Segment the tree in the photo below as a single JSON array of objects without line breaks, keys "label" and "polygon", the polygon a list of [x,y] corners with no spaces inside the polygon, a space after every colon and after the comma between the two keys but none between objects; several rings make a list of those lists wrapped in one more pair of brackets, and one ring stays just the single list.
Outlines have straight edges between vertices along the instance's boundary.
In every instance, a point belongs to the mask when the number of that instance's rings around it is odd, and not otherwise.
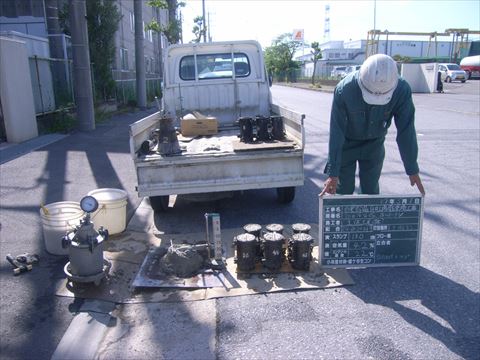
[{"label": "tree", "polygon": [[168,9],[168,23],[166,26],[159,23],[154,19],[146,25],[146,30],[151,30],[164,35],[167,39],[170,44],[175,44],[180,42],[182,30],[180,21],[176,16],[178,8],[185,6],[185,2],[179,2],[176,0],[149,0],[147,5],[160,9]]},{"label": "tree", "polygon": [[[93,64],[94,84],[97,99],[107,99],[114,95],[115,89],[115,83],[113,79],[111,69],[115,56],[115,45],[114,38],[120,21],[122,16],[117,7],[114,0],[90,0],[86,2],[90,59]],[[60,20],[60,24],[66,34],[70,34],[69,13],[69,8],[67,3],[59,14]]]},{"label": "tree", "polygon": [[299,68],[299,63],[293,60],[293,57],[296,51],[302,46],[301,42],[293,40],[291,33],[286,33],[279,36],[272,42],[272,46],[265,48],[265,60],[267,71],[277,77],[281,81],[286,78],[288,82],[292,79],[293,71],[294,70]]},{"label": "tree", "polygon": [[321,50],[318,42],[312,42],[311,46],[312,50],[311,50],[313,65],[312,84],[313,85],[315,85],[315,75],[316,71],[317,63],[322,57]]},{"label": "tree", "polygon": [[392,57],[396,62],[403,63],[407,63],[411,62],[411,58],[407,56],[404,56],[397,54]]},{"label": "tree", "polygon": [[199,43],[204,35],[206,31],[206,27],[204,25],[204,20],[203,16],[198,16],[194,18],[194,25],[192,30],[193,34],[194,32],[195,38],[192,42],[197,43]]}]

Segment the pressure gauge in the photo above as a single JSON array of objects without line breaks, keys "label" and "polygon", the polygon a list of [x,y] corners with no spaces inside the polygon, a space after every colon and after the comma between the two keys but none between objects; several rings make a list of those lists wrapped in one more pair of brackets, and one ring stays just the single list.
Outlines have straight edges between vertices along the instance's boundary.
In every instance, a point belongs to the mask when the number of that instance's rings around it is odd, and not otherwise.
[{"label": "pressure gauge", "polygon": [[96,211],[98,208],[98,201],[92,196],[86,196],[82,198],[80,202],[80,206],[82,210],[88,213],[92,213]]}]

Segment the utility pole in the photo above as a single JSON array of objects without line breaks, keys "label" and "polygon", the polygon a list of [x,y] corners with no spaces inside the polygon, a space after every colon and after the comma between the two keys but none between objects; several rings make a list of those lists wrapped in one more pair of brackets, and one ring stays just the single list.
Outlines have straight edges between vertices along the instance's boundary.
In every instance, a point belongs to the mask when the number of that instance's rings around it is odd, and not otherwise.
[{"label": "utility pole", "polygon": [[202,10],[203,22],[202,20],[203,28],[203,36],[204,42],[207,42],[206,37],[206,23],[205,6],[205,0],[202,0]]},{"label": "utility pole", "polygon": [[82,131],[91,131],[95,129],[95,125],[93,97],[88,38],[88,32],[86,18],[86,0],[69,0],[69,6],[71,29],[71,37],[73,56],[74,92],[79,128]]},{"label": "utility pole", "polygon": [[[47,24],[47,31],[48,35],[60,35],[61,33],[59,22],[58,9],[58,4],[57,0],[45,0],[45,8]],[[50,49],[51,57],[59,59],[58,58],[63,58],[62,39],[58,36],[49,36],[49,45]]]},{"label": "utility pole", "polygon": [[324,31],[323,38],[325,42],[330,41],[330,5],[327,3],[325,6],[325,14],[324,27]]},{"label": "utility pole", "polygon": [[210,12],[208,12],[207,30],[208,34],[207,39],[208,37],[208,42],[212,42],[212,39],[210,29]]},{"label": "utility pole", "polygon": [[145,67],[143,33],[144,35],[142,12],[142,0],[134,0],[135,35],[135,52],[136,74],[136,84],[137,106],[142,110],[146,108],[146,84]]},{"label": "utility pole", "polygon": [[45,8],[47,23],[47,30],[49,41],[50,57],[57,59],[61,59],[64,61],[54,61],[51,65],[53,76],[53,81],[57,90],[68,93],[71,82],[69,74],[67,60],[64,55],[63,39],[59,23],[58,8],[58,4],[57,0],[45,0]]}]

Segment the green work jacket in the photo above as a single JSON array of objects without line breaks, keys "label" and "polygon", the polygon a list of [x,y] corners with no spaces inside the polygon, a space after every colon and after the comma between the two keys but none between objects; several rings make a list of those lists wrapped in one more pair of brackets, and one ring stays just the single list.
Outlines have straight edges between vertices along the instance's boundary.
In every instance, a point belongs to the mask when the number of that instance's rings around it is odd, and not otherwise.
[{"label": "green work jacket", "polygon": [[335,88],[330,121],[329,156],[325,173],[333,177],[338,177],[342,161],[343,146],[352,141],[359,143],[363,142],[366,147],[375,140],[384,139],[393,118],[397,129],[397,135],[396,139],[400,153],[407,175],[413,175],[419,172],[417,161],[418,149],[414,120],[415,109],[413,104],[410,85],[401,77],[390,101],[387,105],[370,105],[364,101],[358,83],[358,71],[343,79]]}]

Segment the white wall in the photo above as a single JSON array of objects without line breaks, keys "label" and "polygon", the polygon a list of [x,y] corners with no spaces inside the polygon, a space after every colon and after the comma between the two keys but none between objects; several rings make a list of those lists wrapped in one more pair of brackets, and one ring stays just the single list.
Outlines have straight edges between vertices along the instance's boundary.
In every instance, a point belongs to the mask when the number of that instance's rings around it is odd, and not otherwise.
[{"label": "white wall", "polygon": [[27,54],[31,57],[36,55],[40,57],[49,58],[50,56],[49,42],[47,38],[45,38],[29,35],[14,31],[4,31],[0,32],[0,36],[5,37],[11,38],[11,39],[20,41],[25,43],[27,48]]},{"label": "white wall", "polygon": [[[0,32],[0,36],[25,43],[30,65],[30,71],[34,96],[35,110],[37,114],[55,110],[55,97],[52,74],[52,65],[49,60],[46,59],[50,57],[49,41],[45,38],[42,38],[12,31]],[[37,59],[33,58],[37,55]]]},{"label": "white wall", "polygon": [[0,91],[7,141],[13,143],[19,143],[38,136],[38,131],[35,113],[34,103],[26,43],[23,42],[0,37]]},{"label": "white wall", "polygon": [[428,63],[426,64],[402,64],[401,71],[401,76],[408,82],[412,89],[412,92],[417,93],[432,93],[436,91],[437,84],[438,64],[436,63]]}]

